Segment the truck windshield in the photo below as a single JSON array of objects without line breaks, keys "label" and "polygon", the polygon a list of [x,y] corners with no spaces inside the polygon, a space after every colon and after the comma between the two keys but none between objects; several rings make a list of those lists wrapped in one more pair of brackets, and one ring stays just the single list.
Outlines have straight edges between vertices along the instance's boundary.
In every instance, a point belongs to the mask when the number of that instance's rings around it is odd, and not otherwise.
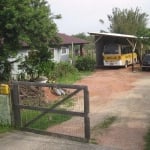
[{"label": "truck windshield", "polygon": [[104,48],[104,54],[119,54],[119,48],[117,44],[108,44],[110,45],[105,45]]}]

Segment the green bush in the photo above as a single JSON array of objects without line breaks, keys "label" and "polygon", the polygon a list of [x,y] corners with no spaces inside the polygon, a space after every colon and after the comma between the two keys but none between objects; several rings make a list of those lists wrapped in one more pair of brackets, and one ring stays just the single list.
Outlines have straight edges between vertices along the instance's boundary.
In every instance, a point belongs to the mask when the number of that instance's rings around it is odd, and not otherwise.
[{"label": "green bush", "polygon": [[95,59],[94,61],[91,57],[87,56],[85,57],[80,57],[76,60],[75,67],[80,71],[93,71],[95,68]]},{"label": "green bush", "polygon": [[61,62],[56,64],[55,65],[55,66],[53,70],[52,72],[51,70],[51,74],[50,77],[52,80],[56,80],[64,77],[69,75],[70,74],[76,74],[78,71],[74,66],[67,62]]}]

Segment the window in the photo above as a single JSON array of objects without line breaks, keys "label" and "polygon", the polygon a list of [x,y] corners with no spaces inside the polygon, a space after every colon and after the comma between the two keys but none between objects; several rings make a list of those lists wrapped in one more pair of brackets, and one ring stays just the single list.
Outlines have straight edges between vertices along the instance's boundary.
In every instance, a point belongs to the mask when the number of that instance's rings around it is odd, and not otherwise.
[{"label": "window", "polygon": [[104,54],[119,54],[119,49],[117,44],[107,44],[109,45],[105,45],[104,48]]},{"label": "window", "polygon": [[62,52],[62,54],[67,54],[67,49],[63,47],[61,50]]},{"label": "window", "polygon": [[130,46],[122,46],[121,49],[121,53],[124,54],[132,53],[132,47]]}]

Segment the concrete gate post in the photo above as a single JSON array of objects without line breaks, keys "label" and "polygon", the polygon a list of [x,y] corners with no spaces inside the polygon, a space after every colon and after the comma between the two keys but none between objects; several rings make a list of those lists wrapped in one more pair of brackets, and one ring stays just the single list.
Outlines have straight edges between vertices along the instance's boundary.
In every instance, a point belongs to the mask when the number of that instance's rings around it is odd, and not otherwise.
[{"label": "concrete gate post", "polygon": [[0,125],[11,125],[12,121],[11,112],[11,107],[12,109],[11,105],[11,101],[9,93],[9,89],[8,85],[4,84],[0,84]]}]

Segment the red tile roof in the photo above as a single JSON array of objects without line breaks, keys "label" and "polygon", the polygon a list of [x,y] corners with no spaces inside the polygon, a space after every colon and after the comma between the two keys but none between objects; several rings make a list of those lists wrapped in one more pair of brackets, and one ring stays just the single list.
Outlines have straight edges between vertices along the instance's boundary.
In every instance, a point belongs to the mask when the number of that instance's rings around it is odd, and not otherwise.
[{"label": "red tile roof", "polygon": [[72,43],[77,45],[77,44],[81,45],[79,44],[85,44],[89,43],[85,40],[72,36],[67,35],[62,33],[58,33],[58,35],[62,40],[61,45],[71,45]]}]

